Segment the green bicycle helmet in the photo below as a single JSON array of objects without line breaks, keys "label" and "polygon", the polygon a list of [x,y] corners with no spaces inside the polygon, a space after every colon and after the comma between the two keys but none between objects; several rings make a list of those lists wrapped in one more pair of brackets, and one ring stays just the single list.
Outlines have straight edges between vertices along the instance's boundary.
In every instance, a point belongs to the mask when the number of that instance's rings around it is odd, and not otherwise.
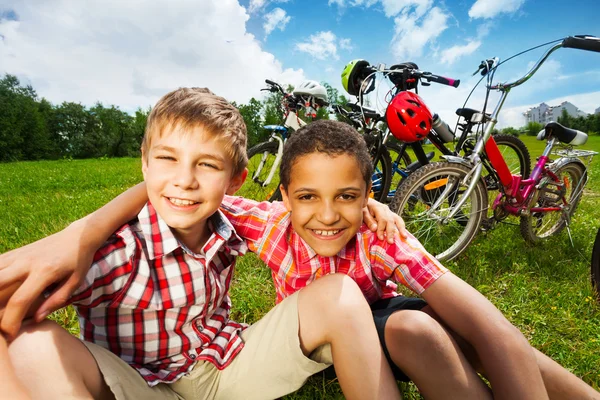
[{"label": "green bicycle helmet", "polygon": [[345,66],[343,71],[341,75],[342,80],[342,84],[347,93],[351,95],[358,96],[362,82],[371,72],[369,62],[363,59],[356,59],[351,61]]}]

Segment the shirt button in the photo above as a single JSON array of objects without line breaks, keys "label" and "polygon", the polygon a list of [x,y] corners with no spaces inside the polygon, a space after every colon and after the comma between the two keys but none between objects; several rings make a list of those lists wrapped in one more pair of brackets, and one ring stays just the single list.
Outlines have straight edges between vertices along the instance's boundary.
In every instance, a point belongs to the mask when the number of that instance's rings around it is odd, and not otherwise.
[{"label": "shirt button", "polygon": [[191,353],[189,355],[190,359],[192,359],[192,360],[196,359],[196,355]]}]

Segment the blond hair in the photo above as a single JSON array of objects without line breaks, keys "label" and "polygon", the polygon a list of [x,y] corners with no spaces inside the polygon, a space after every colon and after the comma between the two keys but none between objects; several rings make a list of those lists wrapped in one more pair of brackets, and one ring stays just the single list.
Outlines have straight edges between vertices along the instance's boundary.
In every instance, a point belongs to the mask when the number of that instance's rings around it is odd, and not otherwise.
[{"label": "blond hair", "polygon": [[245,123],[238,109],[221,97],[216,95],[206,88],[180,88],[163,96],[157,103],[149,115],[141,147],[143,157],[147,157],[152,137],[160,137],[168,129],[179,127],[185,130],[201,127],[211,136],[223,142],[226,151],[230,157],[233,164],[233,176],[237,175],[243,171],[247,164],[246,148],[247,144],[247,133]]}]

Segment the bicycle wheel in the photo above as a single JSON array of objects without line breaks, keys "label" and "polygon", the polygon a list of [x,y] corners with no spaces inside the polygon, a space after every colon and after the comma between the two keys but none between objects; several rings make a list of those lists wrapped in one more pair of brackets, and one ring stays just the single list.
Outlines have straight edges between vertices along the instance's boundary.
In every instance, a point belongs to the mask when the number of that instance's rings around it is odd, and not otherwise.
[{"label": "bicycle wheel", "polygon": [[243,196],[255,200],[260,201],[269,200],[267,201],[281,200],[281,194],[279,188],[279,180],[278,167],[271,181],[268,185],[264,186],[264,183],[268,177],[273,167],[278,151],[278,142],[264,142],[256,145],[248,150],[248,177],[238,193]]},{"label": "bicycle wheel", "polygon": [[[531,170],[531,162],[529,150],[523,141],[516,137],[511,135],[500,134],[494,135],[494,139],[503,157],[507,164],[511,174],[520,174],[523,179],[529,177]],[[500,183],[498,181],[495,175],[490,173],[487,169],[484,169],[482,176],[489,191],[498,191]],[[490,200],[494,200],[496,196],[489,196]]]},{"label": "bicycle wheel", "polygon": [[554,181],[545,172],[540,184],[541,188],[537,190],[538,198],[534,206],[539,207],[561,207],[561,211],[539,212],[533,212],[528,216],[522,216],[520,222],[520,230],[525,240],[531,243],[535,243],[542,239],[558,234],[562,231],[573,214],[577,206],[583,192],[583,187],[587,178],[586,176],[587,172],[584,166],[578,162],[572,161],[567,163],[554,172],[558,178],[558,181]]},{"label": "bicycle wheel", "polygon": [[395,142],[387,142],[385,145],[389,152],[392,165],[392,171],[390,187],[390,191],[388,194],[388,198],[390,201],[393,196],[392,190],[394,192],[403,178],[404,180],[405,175],[401,174],[400,171],[405,171],[408,165],[412,163],[411,159],[405,148],[403,151],[399,144]]},{"label": "bicycle wheel", "polygon": [[374,171],[372,177],[372,190],[374,199],[382,203],[387,202],[387,197],[390,187],[392,175],[393,174],[391,161],[389,152],[384,148],[378,158],[374,162]]},{"label": "bicycle wheel", "polygon": [[446,162],[436,162],[421,167],[402,181],[397,190],[390,208],[399,214],[404,219],[407,229],[418,239],[428,251],[441,261],[450,260],[456,257],[464,251],[476,236],[481,222],[487,211],[487,193],[483,180],[479,180],[471,193],[458,212],[452,219],[448,220],[447,217],[455,204],[460,200],[469,183],[464,180],[471,170],[467,167],[459,164]]},{"label": "bicycle wheel", "polygon": [[592,284],[596,292],[597,298],[600,302],[600,228],[598,230],[595,241],[593,246],[591,266],[591,274]]}]

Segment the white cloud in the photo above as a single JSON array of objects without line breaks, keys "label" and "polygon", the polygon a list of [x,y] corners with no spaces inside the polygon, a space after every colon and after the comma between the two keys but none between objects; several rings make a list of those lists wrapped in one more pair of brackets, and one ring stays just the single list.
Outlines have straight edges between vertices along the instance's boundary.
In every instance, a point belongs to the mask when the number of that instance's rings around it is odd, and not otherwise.
[{"label": "white cloud", "polygon": [[351,43],[351,39],[347,38],[343,38],[339,40],[339,47],[344,50],[350,51],[354,48],[353,47]]},{"label": "white cloud", "polygon": [[282,32],[289,21],[290,21],[291,17],[286,14],[286,11],[280,8],[276,8],[264,16],[264,21],[263,27],[265,30],[265,34],[268,35],[275,29],[279,29]]},{"label": "white cloud", "polygon": [[336,37],[331,31],[323,31],[309,37],[309,41],[297,44],[296,49],[309,54],[315,58],[320,60],[324,60],[331,57],[337,60],[339,58],[337,54]]},{"label": "white cloud", "polygon": [[395,34],[391,43],[392,51],[398,59],[410,59],[421,56],[425,45],[433,41],[448,27],[447,22],[449,16],[445,14],[437,7],[433,7],[426,15],[421,18],[414,13],[409,13],[405,11],[399,16],[394,19],[395,25]]},{"label": "white cloud", "polygon": [[268,0],[250,0],[249,5],[249,11],[250,13],[254,13],[258,11],[263,8],[266,4]]},{"label": "white cloud", "polygon": [[470,9],[468,13],[469,17],[474,18],[492,18],[502,13],[512,13],[516,11],[524,4],[525,0],[477,0]]},{"label": "white cloud", "polygon": [[206,86],[230,100],[245,102],[252,96],[258,96],[266,78],[295,85],[305,79],[303,71],[286,68],[270,53],[263,50],[259,41],[245,30],[249,16],[236,0],[218,0],[195,2],[154,1],[150,3],[139,1],[106,0],[102,2],[73,2],[66,0],[48,0],[31,7],[20,1],[8,6],[18,15],[18,21],[0,20],[0,33],[4,38],[0,43],[0,75],[7,73],[17,75],[23,83],[30,83],[40,95],[55,103],[70,101],[91,105],[98,101],[130,110],[154,104],[161,94],[181,86]]},{"label": "white cloud", "polygon": [[433,0],[380,0],[383,6],[384,12],[387,17],[392,17],[413,7],[415,8],[415,14],[417,18],[423,16],[431,7],[433,3]]},{"label": "white cloud", "polygon": [[443,51],[442,52],[441,62],[445,64],[453,64],[457,60],[463,56],[471,54],[480,47],[481,43],[480,41],[470,41],[465,45],[459,45],[451,47]]}]

